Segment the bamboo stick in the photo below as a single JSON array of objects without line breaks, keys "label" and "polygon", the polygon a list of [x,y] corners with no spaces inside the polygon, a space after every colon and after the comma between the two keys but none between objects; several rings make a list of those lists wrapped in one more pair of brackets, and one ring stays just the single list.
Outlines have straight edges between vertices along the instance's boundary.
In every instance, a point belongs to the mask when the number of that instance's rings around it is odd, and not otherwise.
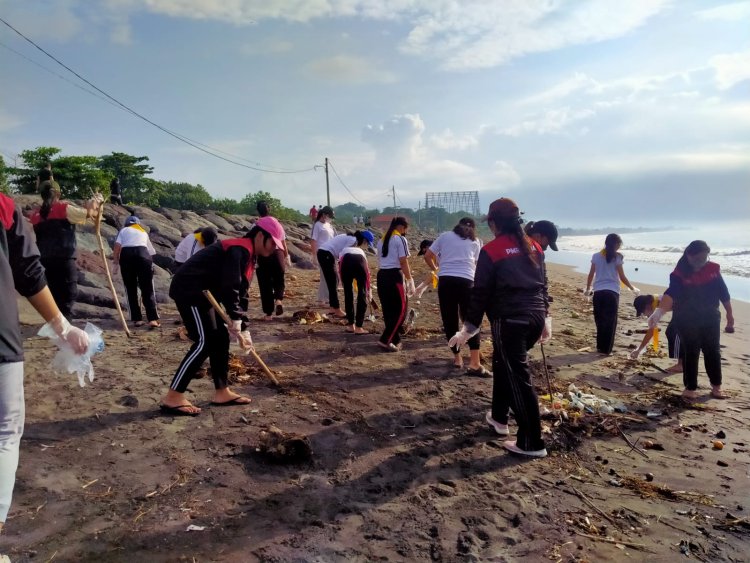
[{"label": "bamboo stick", "polygon": [[123,328],[127,336],[128,337],[132,337],[127,325],[124,315],[121,308],[109,267],[105,251],[103,239],[101,235],[100,228],[105,203],[103,201],[99,207],[95,223],[95,233],[97,238],[101,256],[108,282],[109,287]]}]

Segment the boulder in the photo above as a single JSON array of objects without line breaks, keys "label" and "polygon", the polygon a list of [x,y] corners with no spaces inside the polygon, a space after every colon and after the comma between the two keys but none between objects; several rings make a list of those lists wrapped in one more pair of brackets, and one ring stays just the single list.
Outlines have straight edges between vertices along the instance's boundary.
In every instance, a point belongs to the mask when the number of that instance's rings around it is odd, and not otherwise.
[{"label": "boulder", "polygon": [[311,270],[318,269],[312,262],[310,253],[302,250],[294,244],[288,244],[287,246],[293,264],[297,267],[302,269]]},{"label": "boulder", "polygon": [[111,308],[114,309],[115,305],[111,292],[107,289],[79,285],[78,292],[77,303],[83,303],[99,307]]},{"label": "boulder", "polygon": [[117,311],[113,308],[109,308],[92,305],[86,303],[78,302],[73,308],[72,313],[72,317],[78,319],[97,319],[95,318],[114,320],[119,319]]},{"label": "boulder", "polygon": [[220,230],[227,232],[233,232],[235,229],[227,220],[213,212],[209,211],[202,214],[203,219],[207,220]]}]

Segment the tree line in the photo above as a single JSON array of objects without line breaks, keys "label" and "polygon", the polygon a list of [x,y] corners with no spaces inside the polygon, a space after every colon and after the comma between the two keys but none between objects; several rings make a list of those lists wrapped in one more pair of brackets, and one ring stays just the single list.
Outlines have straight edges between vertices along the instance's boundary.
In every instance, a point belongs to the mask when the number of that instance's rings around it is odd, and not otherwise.
[{"label": "tree line", "polygon": [[239,201],[229,198],[213,198],[202,185],[176,181],[163,181],[152,178],[153,169],[147,156],[135,156],[119,152],[101,156],[63,156],[58,147],[39,147],[20,152],[14,166],[9,166],[0,155],[0,191],[9,194],[35,194],[37,190],[36,183],[39,170],[50,163],[54,178],[60,186],[63,199],[87,199],[96,191],[108,197],[112,178],[119,178],[123,202],[127,205],[145,206],[155,208],[160,207],[196,211],[212,210],[232,214],[255,214],[257,201],[266,201],[271,207],[273,214],[280,219],[301,221],[307,218],[297,210],[283,206],[279,199],[264,191],[249,193]]}]

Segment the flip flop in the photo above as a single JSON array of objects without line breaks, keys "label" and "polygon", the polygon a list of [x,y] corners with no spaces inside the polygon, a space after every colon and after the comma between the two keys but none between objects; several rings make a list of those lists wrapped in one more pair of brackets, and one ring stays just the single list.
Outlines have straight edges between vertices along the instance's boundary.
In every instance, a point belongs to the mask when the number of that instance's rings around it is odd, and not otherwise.
[{"label": "flip flop", "polygon": [[155,320],[149,322],[149,328],[157,328],[161,327],[161,323],[157,320]]},{"label": "flip flop", "polygon": [[488,377],[492,377],[493,374],[483,366],[478,367],[480,368],[467,368],[464,373],[471,376],[487,378]]},{"label": "flip flop", "polygon": [[[212,401],[209,403],[213,406],[225,407],[226,406],[239,406],[250,405],[251,401],[250,397],[238,396],[228,401],[220,402],[216,402]],[[242,400],[247,398],[247,401]]]},{"label": "flip flop", "polygon": [[276,316],[281,316],[283,313],[283,308],[282,304],[277,304],[275,308],[275,312]]},{"label": "flip flop", "polygon": [[177,406],[172,406],[161,404],[160,403],[159,408],[162,414],[170,416],[187,416],[191,417],[198,416],[201,412],[191,412],[183,410],[186,407],[190,407],[195,405],[185,404]]}]

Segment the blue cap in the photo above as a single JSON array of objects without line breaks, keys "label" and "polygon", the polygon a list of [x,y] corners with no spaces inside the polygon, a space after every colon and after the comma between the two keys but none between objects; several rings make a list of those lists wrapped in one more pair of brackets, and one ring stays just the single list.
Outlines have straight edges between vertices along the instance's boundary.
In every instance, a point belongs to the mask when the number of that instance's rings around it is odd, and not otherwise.
[{"label": "blue cap", "polygon": [[135,215],[131,215],[126,219],[124,224],[125,226],[129,226],[135,224],[140,224],[140,222],[139,218]]},{"label": "blue cap", "polygon": [[375,238],[373,234],[373,233],[368,230],[362,232],[362,233],[363,238],[367,241],[370,247],[373,247]]}]

